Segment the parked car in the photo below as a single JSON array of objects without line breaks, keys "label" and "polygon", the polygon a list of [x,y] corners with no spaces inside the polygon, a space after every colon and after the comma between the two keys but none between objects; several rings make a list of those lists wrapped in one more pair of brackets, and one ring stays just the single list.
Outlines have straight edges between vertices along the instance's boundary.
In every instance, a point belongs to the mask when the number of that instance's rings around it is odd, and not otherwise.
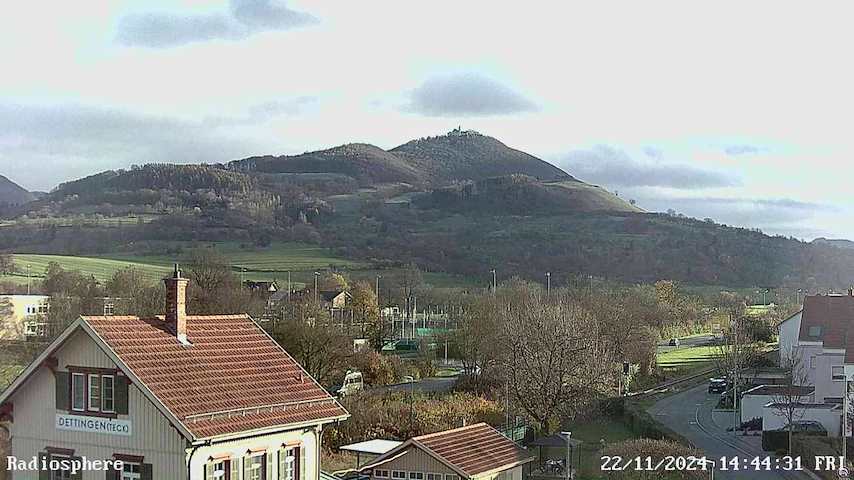
[{"label": "parked car", "polygon": [[710,378],[708,388],[708,393],[723,393],[727,391],[728,383],[726,379],[722,378]]},{"label": "parked car", "polygon": [[[791,422],[793,432],[798,433],[806,433],[816,435],[822,435],[826,436],[828,432],[824,426],[820,422],[808,420],[803,420],[799,421]],[[777,430],[789,432],[789,424]]]},{"label": "parked car", "polygon": [[680,344],[680,342],[678,338],[671,338],[668,345],[678,347]]}]

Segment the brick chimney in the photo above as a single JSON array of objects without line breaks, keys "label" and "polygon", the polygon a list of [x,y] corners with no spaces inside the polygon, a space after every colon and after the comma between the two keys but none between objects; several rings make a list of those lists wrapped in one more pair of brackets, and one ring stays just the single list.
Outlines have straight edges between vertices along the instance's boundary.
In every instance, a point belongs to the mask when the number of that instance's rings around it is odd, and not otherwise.
[{"label": "brick chimney", "polygon": [[178,339],[182,344],[189,344],[187,337],[186,291],[188,279],[182,277],[177,263],[175,265],[172,277],[163,279],[166,286],[166,311],[165,320],[168,326],[175,332]]}]

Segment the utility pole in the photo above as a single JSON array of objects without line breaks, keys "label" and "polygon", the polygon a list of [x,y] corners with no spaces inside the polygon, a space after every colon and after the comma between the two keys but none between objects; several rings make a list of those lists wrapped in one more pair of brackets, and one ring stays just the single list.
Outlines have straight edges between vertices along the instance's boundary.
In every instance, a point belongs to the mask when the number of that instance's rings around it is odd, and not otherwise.
[{"label": "utility pole", "polygon": [[547,286],[547,296],[550,296],[550,280],[551,274],[550,272],[546,272]]},{"label": "utility pole", "polygon": [[379,307],[379,281],[381,277],[382,276],[378,275],[376,277],[375,293],[377,300],[377,304]]},{"label": "utility pole", "polygon": [[492,292],[493,296],[496,294],[497,284],[496,270],[492,269],[491,271],[493,279],[492,284]]},{"label": "utility pole", "polygon": [[291,277],[291,272],[287,270],[287,275],[288,281],[287,279],[288,287],[287,297],[289,305],[291,302],[291,294],[292,290]]},{"label": "utility pole", "polygon": [[318,284],[319,272],[315,271],[314,274],[314,290],[315,304],[319,306],[318,289]]},{"label": "utility pole", "polygon": [[849,381],[846,375],[844,383],[843,411],[842,418],[843,425],[842,428],[842,466],[843,468],[847,467],[847,441],[848,427],[849,391]]},{"label": "utility pole", "polygon": [[565,431],[560,434],[565,437],[566,441],[566,463],[565,467],[566,479],[569,480],[572,478],[571,473],[571,454],[570,456],[571,448],[571,442],[570,444],[571,432],[569,431]]},{"label": "utility pole", "polygon": [[27,295],[31,295],[31,282],[30,271],[31,265],[27,263],[26,267],[27,271]]}]

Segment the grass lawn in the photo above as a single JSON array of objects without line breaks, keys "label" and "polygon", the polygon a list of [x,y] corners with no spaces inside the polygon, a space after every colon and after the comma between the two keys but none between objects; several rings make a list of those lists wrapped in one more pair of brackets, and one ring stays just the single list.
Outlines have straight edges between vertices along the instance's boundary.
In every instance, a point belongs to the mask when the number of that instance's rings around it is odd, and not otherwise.
[{"label": "grass lawn", "polygon": [[599,469],[600,465],[600,452],[603,446],[602,439],[605,445],[631,439],[636,437],[626,426],[623,422],[606,417],[600,417],[593,421],[571,425],[566,429],[572,433],[571,438],[583,441],[580,463],[581,478],[604,478]]},{"label": "grass lawn", "polygon": [[657,363],[659,372],[664,374],[665,379],[669,379],[690,374],[695,371],[710,367],[714,364],[714,361],[719,352],[719,347],[715,346],[696,346],[692,347],[682,347],[657,354]]}]

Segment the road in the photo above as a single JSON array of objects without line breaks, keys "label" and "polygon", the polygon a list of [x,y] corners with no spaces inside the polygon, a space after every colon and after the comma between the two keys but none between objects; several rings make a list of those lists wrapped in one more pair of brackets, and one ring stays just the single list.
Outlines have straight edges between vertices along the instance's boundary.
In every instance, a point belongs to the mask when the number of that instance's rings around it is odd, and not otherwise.
[{"label": "road", "polygon": [[416,393],[442,393],[449,392],[453,387],[458,377],[431,377],[414,382],[378,387],[371,390],[381,392],[385,391],[406,392],[414,391]]},{"label": "road", "polygon": [[[713,411],[720,395],[707,393],[707,385],[703,384],[698,386],[664,398],[655,403],[648,411],[656,420],[684,436],[711,459],[718,463],[721,456],[729,458],[738,457],[742,463],[746,458],[749,466],[749,461],[755,457],[764,458],[771,455],[773,464],[773,453],[761,451],[761,436],[738,436],[724,430],[733,424],[732,412],[717,412]],[[715,479],[768,479],[807,480],[811,478],[808,474],[801,472],[754,471],[751,465],[747,471],[719,471],[719,464],[715,474]]]},{"label": "road", "polygon": [[669,339],[659,342],[657,348],[659,353],[661,353],[680,348],[710,345],[714,344],[715,339],[713,334],[706,334],[708,335],[693,336],[679,339],[680,345],[679,347],[669,346]]}]

